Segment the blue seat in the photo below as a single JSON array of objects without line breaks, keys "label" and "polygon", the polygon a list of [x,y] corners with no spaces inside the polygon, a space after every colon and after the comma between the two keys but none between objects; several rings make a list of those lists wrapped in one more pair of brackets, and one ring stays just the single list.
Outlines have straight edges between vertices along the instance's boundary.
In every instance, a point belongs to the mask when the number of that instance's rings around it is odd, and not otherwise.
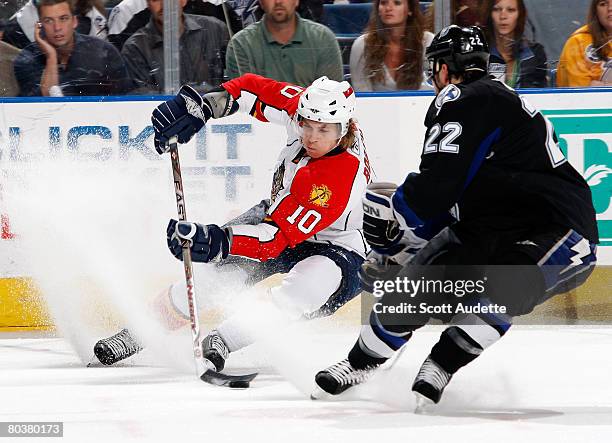
[{"label": "blue seat", "polygon": [[349,36],[350,35],[360,35],[364,30],[368,22],[372,5],[371,3],[355,3],[351,4],[323,4],[323,10],[324,8],[322,23],[328,27],[337,35]]},{"label": "blue seat", "polygon": [[[348,4],[323,4],[323,15],[322,22],[332,30],[337,35],[348,36],[359,35],[363,33],[369,20],[372,7],[372,3],[353,2]],[[431,1],[423,1],[419,4],[424,13],[431,4]]]}]

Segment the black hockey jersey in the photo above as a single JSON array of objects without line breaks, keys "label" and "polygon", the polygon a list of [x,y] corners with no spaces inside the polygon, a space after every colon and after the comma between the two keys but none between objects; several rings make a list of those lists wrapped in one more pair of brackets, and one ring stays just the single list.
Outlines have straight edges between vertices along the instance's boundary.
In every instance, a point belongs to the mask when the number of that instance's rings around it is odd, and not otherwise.
[{"label": "black hockey jersey", "polygon": [[573,229],[592,242],[598,243],[598,233],[590,189],[584,179],[568,162],[560,149],[551,123],[522,97],[501,82],[487,77],[467,84],[449,85],[441,91],[430,106],[425,121],[427,131],[421,158],[420,172],[410,174],[396,192],[393,199],[394,208],[400,216],[400,222],[412,228],[420,226],[450,211],[455,218],[460,231],[472,236],[518,238],[525,233],[554,226]]}]

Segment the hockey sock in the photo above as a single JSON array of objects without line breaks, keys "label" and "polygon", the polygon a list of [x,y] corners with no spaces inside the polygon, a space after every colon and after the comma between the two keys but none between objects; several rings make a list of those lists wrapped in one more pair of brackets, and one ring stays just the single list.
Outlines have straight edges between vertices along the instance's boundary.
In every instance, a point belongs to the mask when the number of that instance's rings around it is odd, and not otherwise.
[{"label": "hockey sock", "polygon": [[455,372],[475,359],[482,353],[483,348],[464,331],[460,327],[453,326],[448,328],[442,333],[439,341],[432,348],[430,356],[440,367],[450,374],[454,374]]},{"label": "hockey sock", "polygon": [[380,357],[376,357],[372,355],[365,352],[360,338],[355,344],[349,353],[348,359],[352,367],[356,369],[364,369],[368,367],[378,366],[382,364],[388,360],[388,358]]}]

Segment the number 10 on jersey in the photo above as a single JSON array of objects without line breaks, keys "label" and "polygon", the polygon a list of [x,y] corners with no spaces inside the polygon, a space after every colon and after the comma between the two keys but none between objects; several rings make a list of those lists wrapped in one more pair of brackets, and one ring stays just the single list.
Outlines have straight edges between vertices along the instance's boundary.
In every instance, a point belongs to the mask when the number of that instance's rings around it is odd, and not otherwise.
[{"label": "number 10 on jersey", "polygon": [[297,223],[297,227],[303,234],[308,234],[312,231],[322,218],[321,214],[316,211],[312,209],[307,210],[302,216],[302,214],[305,208],[300,205],[286,220],[292,225]]}]

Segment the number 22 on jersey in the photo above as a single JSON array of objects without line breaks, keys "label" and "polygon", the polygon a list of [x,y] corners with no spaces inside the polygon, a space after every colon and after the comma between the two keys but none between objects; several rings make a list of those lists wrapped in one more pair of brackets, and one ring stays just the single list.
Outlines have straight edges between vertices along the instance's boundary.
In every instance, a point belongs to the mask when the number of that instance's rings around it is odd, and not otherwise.
[{"label": "number 22 on jersey", "polygon": [[[453,141],[461,135],[462,131],[462,127],[460,123],[456,122],[448,122],[442,127],[437,123],[430,128],[429,135],[425,143],[423,154],[427,154],[437,152],[453,153],[458,154],[459,152],[459,144],[453,144]],[[446,134],[439,143],[434,143],[442,132]]]}]

